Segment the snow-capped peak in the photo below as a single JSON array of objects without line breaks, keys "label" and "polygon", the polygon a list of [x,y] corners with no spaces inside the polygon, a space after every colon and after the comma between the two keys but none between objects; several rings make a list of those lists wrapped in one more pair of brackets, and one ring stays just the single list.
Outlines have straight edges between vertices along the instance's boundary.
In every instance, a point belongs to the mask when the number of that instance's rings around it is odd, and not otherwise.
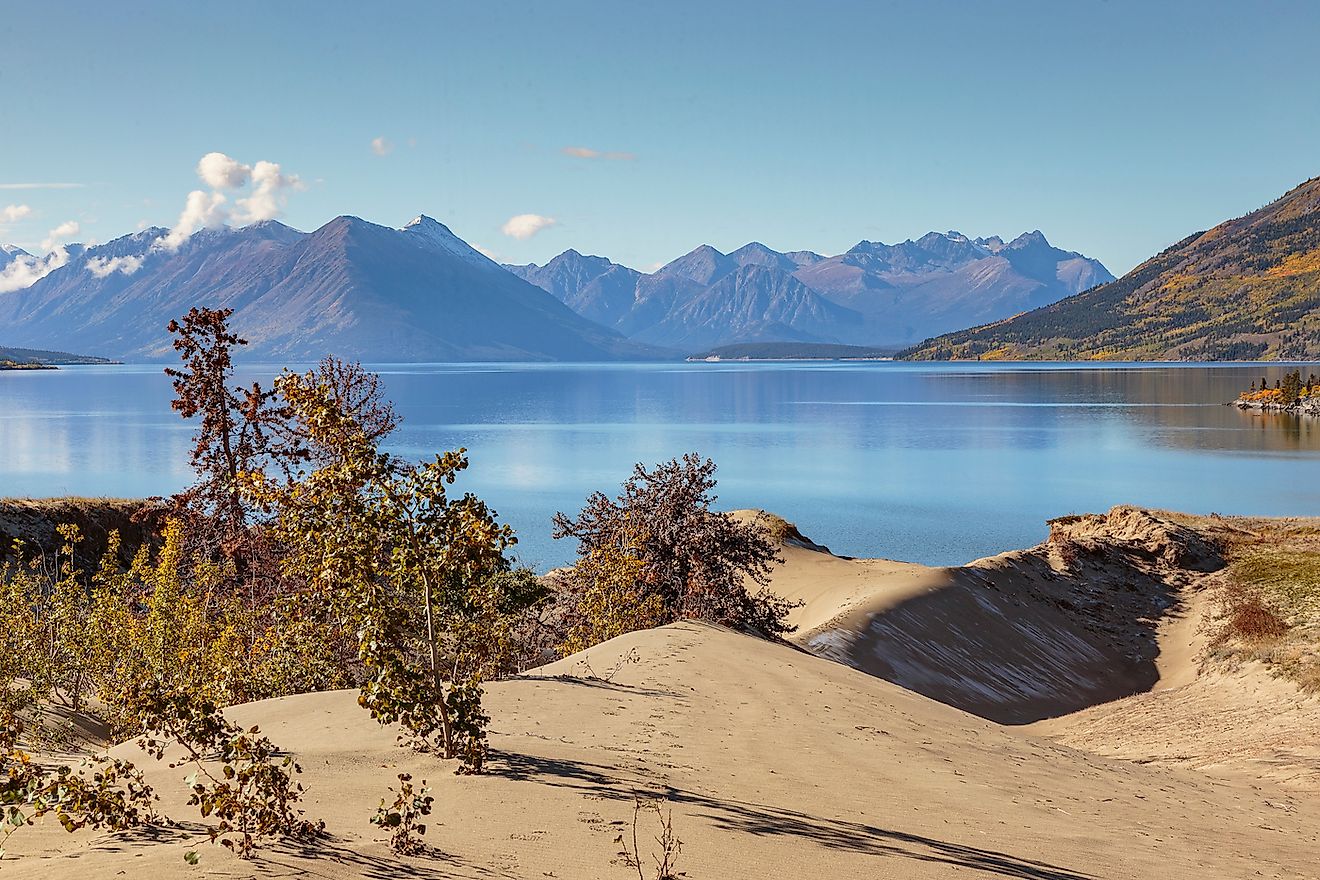
[{"label": "snow-capped peak", "polygon": [[420,215],[402,227],[401,231],[415,235],[428,246],[447,252],[473,265],[485,268],[497,267],[497,264],[458,237],[444,224],[426,215]]}]

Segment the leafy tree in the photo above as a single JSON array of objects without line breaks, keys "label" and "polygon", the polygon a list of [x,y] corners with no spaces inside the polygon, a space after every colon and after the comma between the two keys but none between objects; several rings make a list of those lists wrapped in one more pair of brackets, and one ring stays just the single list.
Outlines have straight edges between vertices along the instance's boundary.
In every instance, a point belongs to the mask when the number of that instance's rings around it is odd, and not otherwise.
[{"label": "leafy tree", "polygon": [[1281,384],[1280,402],[1285,405],[1290,405],[1295,403],[1299,400],[1302,387],[1301,382],[1300,370],[1295,370],[1285,374]]},{"label": "leafy tree", "polygon": [[[682,618],[702,619],[734,627],[754,629],[774,638],[792,631],[784,619],[792,606],[766,590],[773,565],[783,561],[760,525],[740,522],[730,515],[713,511],[716,464],[692,452],[648,470],[639,463],[614,500],[600,492],[593,493],[575,519],[558,512],[554,519],[554,537],[578,540],[580,569],[573,575],[581,601],[569,614],[575,620],[566,646],[580,645],[594,636],[627,631]],[[760,588],[755,593],[748,589],[748,582]]]},{"label": "leafy tree", "polygon": [[515,542],[512,534],[476,496],[451,497],[449,487],[468,463],[463,450],[442,454],[429,462],[410,464],[376,448],[383,432],[374,432],[334,394],[330,382],[315,373],[284,373],[275,386],[288,405],[294,432],[306,442],[311,463],[275,484],[258,471],[248,475],[250,497],[276,512],[271,531],[287,550],[283,570],[311,590],[324,592],[359,639],[359,659],[366,675],[359,702],[383,723],[400,723],[421,747],[437,746],[446,757],[462,757],[465,770],[480,771],[486,752],[480,683],[491,672],[485,657],[500,618],[509,611],[505,550]]},{"label": "leafy tree", "polygon": [[176,396],[171,405],[184,419],[198,419],[198,430],[189,456],[198,482],[174,498],[176,516],[186,518],[194,551],[206,556],[218,552],[251,563],[249,514],[239,483],[240,474],[263,468],[274,451],[297,457],[292,450],[274,450],[271,427],[282,415],[274,404],[274,393],[255,383],[247,388],[232,387],[233,349],[248,343],[228,328],[229,309],[192,308],[182,319],[169,322],[168,331],[176,336],[173,344],[184,364],[182,369],[167,368]]}]

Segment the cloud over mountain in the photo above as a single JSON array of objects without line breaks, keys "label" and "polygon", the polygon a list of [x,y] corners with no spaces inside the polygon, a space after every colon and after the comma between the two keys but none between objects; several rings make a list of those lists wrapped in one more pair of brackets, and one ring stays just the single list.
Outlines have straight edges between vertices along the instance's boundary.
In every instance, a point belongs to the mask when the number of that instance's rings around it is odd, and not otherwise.
[{"label": "cloud over mountain", "polygon": [[[298,175],[285,175],[278,163],[262,160],[251,165],[242,163],[226,154],[214,151],[202,156],[196,167],[197,176],[211,190],[192,190],[186,198],[184,208],[170,233],[157,242],[157,248],[175,250],[199,229],[220,227],[232,220],[240,224],[260,222],[281,216],[290,193],[306,188]],[[227,191],[236,191],[251,186],[248,195],[235,199],[236,210],[229,210]]]},{"label": "cloud over mountain", "polygon": [[502,227],[502,232],[507,236],[520,240],[527,240],[546,228],[556,225],[557,221],[553,218],[536,214],[529,213],[512,216]]}]

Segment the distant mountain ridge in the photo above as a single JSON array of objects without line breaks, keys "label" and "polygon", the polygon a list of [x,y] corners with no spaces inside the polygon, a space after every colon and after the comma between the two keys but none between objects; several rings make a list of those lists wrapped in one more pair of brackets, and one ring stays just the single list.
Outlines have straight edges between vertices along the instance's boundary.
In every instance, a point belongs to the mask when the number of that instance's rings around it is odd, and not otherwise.
[{"label": "distant mountain ridge", "polygon": [[153,228],[94,247],[69,246],[69,261],[25,289],[0,296],[0,344],[29,347],[46,346],[95,351],[126,361],[172,357],[165,323],[197,305],[235,309],[231,325],[250,341],[247,358],[310,361],[329,353],[367,361],[497,360],[603,360],[653,358],[664,355],[583,318],[541,289],[514,277],[430,217],[421,216],[401,229],[393,229],[344,215],[307,234],[275,221],[198,231],[174,251],[162,245],[166,230]]},{"label": "distant mountain ridge", "polygon": [[[894,245],[865,241],[834,257],[803,250],[782,252],[753,241],[727,254],[704,244],[648,274],[570,249],[544,265],[500,266],[435,219],[421,215],[397,230],[344,215],[309,233],[272,220],[237,228],[202,229],[179,243],[165,229],[151,228],[96,246],[66,245],[40,263],[49,272],[26,288],[0,295],[0,344],[93,351],[124,361],[173,357],[164,325],[195,305],[232,308],[234,327],[251,342],[248,358],[289,361],[313,360],[327,353],[369,361],[650,359],[742,343],[850,344],[897,349],[928,336],[1026,311],[1112,278],[1100,262],[1053,247],[1038,230],[1005,243],[1000,237],[971,239],[957,232],[933,233]],[[4,249],[5,259],[40,262],[14,248]]]},{"label": "distant mountain ridge", "polygon": [[1114,278],[1098,260],[1053,247],[1038,230],[1005,243],[1000,237],[970,239],[958,232],[934,233],[894,245],[863,240],[843,254],[829,257],[809,251],[778,252],[757,241],[726,254],[704,244],[647,275],[602,258],[567,250],[544,265],[505,265],[506,269],[549,292],[583,316],[640,341],[686,351],[747,342],[814,342],[901,347],[938,333],[1012,315],[1057,300]]},{"label": "distant mountain ridge", "polygon": [[1236,360],[1320,360],[1320,177],[1304,182],[1265,207],[1186,238],[1138,266],[1122,278],[1024,314],[927,340],[900,355],[912,359],[988,358],[993,359]]}]

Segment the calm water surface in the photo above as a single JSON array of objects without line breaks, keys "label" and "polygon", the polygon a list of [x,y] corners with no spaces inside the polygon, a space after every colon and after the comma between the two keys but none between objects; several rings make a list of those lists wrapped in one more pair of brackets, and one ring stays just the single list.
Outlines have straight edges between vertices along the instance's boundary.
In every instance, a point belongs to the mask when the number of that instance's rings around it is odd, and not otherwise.
[{"label": "calm water surface", "polygon": [[[548,538],[554,511],[575,511],[592,489],[615,489],[636,460],[651,463],[695,450],[717,461],[721,508],[762,506],[797,522],[806,534],[844,554],[950,565],[1039,541],[1049,517],[1127,502],[1192,511],[1269,515],[1320,515],[1320,422],[1247,415],[1221,404],[1260,376],[1281,377],[1282,366],[1120,366],[856,363],[768,364],[554,365],[377,365],[404,421],[392,450],[416,458],[459,445],[469,448],[473,464],[460,484],[486,498],[519,533],[521,561],[543,569],[566,561],[573,548]],[[169,382],[154,365],[70,368],[48,372],[0,372],[0,496],[169,494],[187,482],[186,454],[193,428],[171,413]],[[268,378],[274,370],[251,366],[239,379]]]}]

